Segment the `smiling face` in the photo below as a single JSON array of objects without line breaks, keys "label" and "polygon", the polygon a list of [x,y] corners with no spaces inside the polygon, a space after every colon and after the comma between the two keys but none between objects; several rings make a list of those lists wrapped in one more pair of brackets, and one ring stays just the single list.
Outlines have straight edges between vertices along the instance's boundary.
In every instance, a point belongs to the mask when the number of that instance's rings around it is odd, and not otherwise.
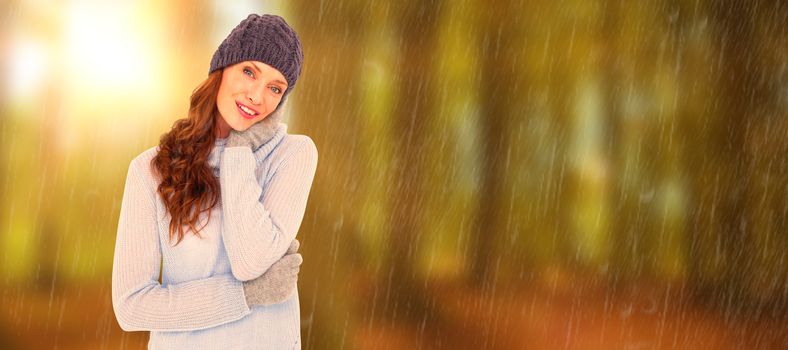
[{"label": "smiling face", "polygon": [[230,128],[239,131],[245,130],[254,124],[264,119],[277,108],[287,87],[287,83],[283,74],[276,69],[262,62],[256,61],[244,61],[224,68],[221,82],[218,92],[216,102],[220,116],[217,121],[219,128],[219,137],[225,137],[229,134]]}]

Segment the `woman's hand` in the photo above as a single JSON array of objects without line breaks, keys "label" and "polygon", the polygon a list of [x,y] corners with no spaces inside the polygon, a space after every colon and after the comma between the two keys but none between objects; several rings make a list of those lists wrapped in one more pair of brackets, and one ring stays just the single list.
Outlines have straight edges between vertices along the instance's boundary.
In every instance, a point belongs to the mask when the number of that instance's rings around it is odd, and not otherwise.
[{"label": "woman's hand", "polygon": [[247,129],[239,132],[231,128],[225,147],[243,146],[250,147],[253,152],[270,140],[276,132],[279,120],[279,116],[277,112],[273,112],[272,114],[254,124]]},{"label": "woman's hand", "polygon": [[259,277],[255,279],[243,282],[244,293],[246,297],[247,305],[269,305],[284,302],[297,288],[297,278],[300,270],[300,266],[303,261],[301,254],[297,253],[300,243],[297,239],[294,239],[284,256],[276,262],[264,273]]}]

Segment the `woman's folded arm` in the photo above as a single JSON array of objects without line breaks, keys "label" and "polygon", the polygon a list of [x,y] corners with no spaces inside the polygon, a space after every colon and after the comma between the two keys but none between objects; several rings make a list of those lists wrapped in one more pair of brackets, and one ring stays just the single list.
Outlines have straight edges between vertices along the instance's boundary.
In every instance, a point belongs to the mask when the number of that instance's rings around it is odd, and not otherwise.
[{"label": "woman's folded arm", "polygon": [[317,150],[315,144],[309,137],[302,135],[291,135],[297,139],[286,157],[275,171],[264,195],[255,175],[256,162],[250,147],[227,147],[223,153],[220,179],[223,206],[222,237],[230,262],[233,275],[241,281],[251,280],[263,274],[275,262],[283,256],[295,237],[303,219],[308,197],[317,166]]},{"label": "woman's folded arm", "polygon": [[242,283],[230,274],[218,275],[207,278],[174,284],[162,285],[158,282],[160,273],[161,249],[157,229],[155,198],[155,188],[147,184],[150,180],[143,177],[150,173],[142,168],[149,165],[137,158],[129,166],[121,207],[115,248],[112,275],[112,302],[116,318],[122,329],[128,331],[187,331],[209,328],[240,319],[251,312],[245,301]]}]

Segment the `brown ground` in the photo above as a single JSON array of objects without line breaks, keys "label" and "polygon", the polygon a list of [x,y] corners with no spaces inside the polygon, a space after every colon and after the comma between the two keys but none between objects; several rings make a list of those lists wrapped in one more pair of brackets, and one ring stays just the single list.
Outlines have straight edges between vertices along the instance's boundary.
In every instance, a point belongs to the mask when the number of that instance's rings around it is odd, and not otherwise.
[{"label": "brown ground", "polygon": [[785,321],[769,320],[756,321],[746,317],[731,317],[727,320],[719,312],[692,304],[681,286],[663,284],[648,285],[644,283],[624,288],[614,294],[593,279],[559,273],[521,285],[498,286],[498,293],[490,297],[453,283],[433,283],[429,289],[439,303],[436,312],[445,324],[428,327],[422,333],[415,327],[393,327],[389,324],[364,327],[357,332],[355,346],[360,349],[634,349],[788,349],[788,325]]},{"label": "brown ground", "polygon": [[[680,287],[639,285],[612,295],[592,283],[553,276],[527,285],[498,286],[493,296],[487,296],[452,283],[431,283],[430,292],[438,303],[433,312],[443,321],[425,325],[421,332],[418,324],[396,325],[374,322],[348,331],[349,346],[358,349],[701,349],[788,349],[788,324],[776,321],[726,320],[718,313],[698,307],[689,306]],[[3,306],[0,312],[0,349],[145,349],[148,336],[146,332],[123,332],[116,323],[111,305],[109,285],[68,289],[52,294],[51,302],[49,293],[32,293],[18,289],[6,289],[1,292]]]}]

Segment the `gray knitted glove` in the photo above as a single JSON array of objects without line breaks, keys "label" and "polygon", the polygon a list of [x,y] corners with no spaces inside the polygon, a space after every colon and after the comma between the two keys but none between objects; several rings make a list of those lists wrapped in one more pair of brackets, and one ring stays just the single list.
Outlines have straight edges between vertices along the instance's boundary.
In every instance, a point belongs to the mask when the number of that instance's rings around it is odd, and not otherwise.
[{"label": "gray knitted glove", "polygon": [[243,282],[243,287],[247,303],[250,307],[253,305],[269,305],[284,302],[297,288],[297,278],[300,270],[300,266],[303,261],[301,254],[297,253],[300,243],[297,239],[294,239],[284,256],[276,262],[263,274],[259,277],[255,279]]},{"label": "gray knitted glove", "polygon": [[273,112],[265,118],[257,122],[245,130],[240,132],[231,128],[225,147],[243,146],[250,147],[253,152],[270,140],[275,135],[280,118],[280,110],[278,110]]}]

